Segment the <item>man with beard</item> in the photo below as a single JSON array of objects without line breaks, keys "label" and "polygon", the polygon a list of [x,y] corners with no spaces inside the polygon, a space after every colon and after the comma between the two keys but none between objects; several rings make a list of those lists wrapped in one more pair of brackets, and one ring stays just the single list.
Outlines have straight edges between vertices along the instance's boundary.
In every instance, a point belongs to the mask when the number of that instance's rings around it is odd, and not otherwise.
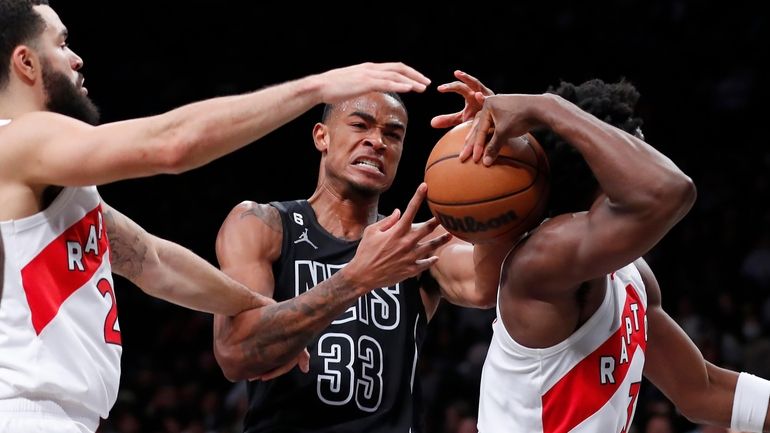
[{"label": "man with beard", "polygon": [[[229,316],[257,306],[269,311],[286,307],[245,288],[185,248],[153,236],[102,201],[94,185],[161,173],[178,173],[195,168],[254,141],[319,103],[332,102],[373,90],[392,91],[423,91],[430,80],[401,63],[365,64],[332,70],[244,95],[214,99],[185,106],[162,115],[93,127],[99,117],[83,86],[82,60],[66,46],[67,30],[45,0],[0,0],[0,120],[0,160],[0,240],[6,249],[0,309],[0,432],[28,432],[32,431],[93,432],[116,400],[120,371],[121,339],[111,273],[121,274],[150,295],[193,309]],[[416,273],[433,263],[433,245],[414,251],[419,238],[402,245],[407,253],[392,257],[380,253],[390,234],[389,226],[398,222],[397,215],[383,221],[368,242],[368,254],[360,260],[369,269],[387,268],[397,274]],[[342,274],[335,279],[336,286],[345,290],[354,280]],[[377,284],[388,285],[388,278]]]}]

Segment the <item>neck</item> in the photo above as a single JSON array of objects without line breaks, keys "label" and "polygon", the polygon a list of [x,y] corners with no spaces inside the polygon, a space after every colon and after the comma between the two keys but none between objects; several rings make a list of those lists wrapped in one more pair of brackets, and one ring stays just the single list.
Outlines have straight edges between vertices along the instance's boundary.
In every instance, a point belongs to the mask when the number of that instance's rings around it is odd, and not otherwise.
[{"label": "neck", "polygon": [[367,197],[348,197],[334,190],[331,185],[322,182],[308,201],[312,207],[321,226],[334,236],[349,240],[355,240],[360,239],[365,228],[376,221],[379,196]]},{"label": "neck", "polygon": [[37,111],[46,111],[45,104],[41,102],[45,99],[39,95],[35,94],[33,89],[20,89],[13,83],[9,83],[5,89],[0,92],[0,118],[5,119],[14,119],[24,114]]}]

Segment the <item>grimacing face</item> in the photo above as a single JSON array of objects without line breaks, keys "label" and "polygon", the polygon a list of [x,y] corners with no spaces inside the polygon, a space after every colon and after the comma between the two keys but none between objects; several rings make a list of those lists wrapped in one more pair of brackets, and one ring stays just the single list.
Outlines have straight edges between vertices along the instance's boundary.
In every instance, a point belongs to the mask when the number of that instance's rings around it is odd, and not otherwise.
[{"label": "grimacing face", "polygon": [[316,124],[315,137],[317,146],[323,153],[322,163],[327,180],[334,183],[343,190],[366,196],[375,196],[383,193],[392,185],[402,153],[407,123],[407,113],[402,104],[392,96],[377,91],[337,104],[324,124]]}]

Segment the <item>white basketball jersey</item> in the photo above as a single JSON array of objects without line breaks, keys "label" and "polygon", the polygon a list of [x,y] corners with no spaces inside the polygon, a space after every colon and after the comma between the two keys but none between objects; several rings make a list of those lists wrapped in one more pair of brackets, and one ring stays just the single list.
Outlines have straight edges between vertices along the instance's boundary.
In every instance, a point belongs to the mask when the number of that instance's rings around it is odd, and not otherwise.
[{"label": "white basketball jersey", "polygon": [[64,188],[50,206],[42,212],[22,219],[0,222],[0,233],[5,248],[4,280],[0,300],[0,418],[14,412],[41,411],[71,418],[95,430],[101,417],[106,418],[117,396],[120,372],[121,341],[111,272],[109,244],[102,218],[101,200],[96,187]]},{"label": "white basketball jersey", "polygon": [[482,372],[478,426],[480,433],[558,433],[575,432],[627,433],[635,408],[644,365],[647,334],[647,295],[640,275],[635,265],[631,264],[606,277],[607,290],[602,304],[591,318],[567,339],[552,347],[541,349],[524,347],[512,339],[505,328],[498,308],[498,317],[493,326],[493,336]]}]

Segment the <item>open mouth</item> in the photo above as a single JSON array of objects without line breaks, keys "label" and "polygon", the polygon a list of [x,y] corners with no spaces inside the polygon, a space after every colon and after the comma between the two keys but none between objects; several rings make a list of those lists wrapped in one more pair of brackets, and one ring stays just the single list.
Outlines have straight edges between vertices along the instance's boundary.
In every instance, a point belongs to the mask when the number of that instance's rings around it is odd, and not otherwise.
[{"label": "open mouth", "polygon": [[384,169],[382,161],[375,158],[365,157],[358,157],[353,161],[352,165],[362,168],[369,171],[376,172],[380,174],[384,174]]}]

